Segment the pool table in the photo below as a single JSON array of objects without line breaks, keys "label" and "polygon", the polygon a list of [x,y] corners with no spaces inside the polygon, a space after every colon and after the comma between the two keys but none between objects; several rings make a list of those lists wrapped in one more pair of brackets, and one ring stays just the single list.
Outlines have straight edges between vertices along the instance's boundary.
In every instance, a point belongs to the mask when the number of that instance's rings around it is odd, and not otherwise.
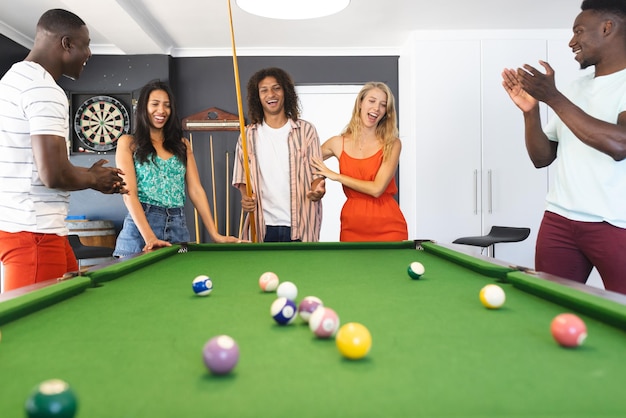
[{"label": "pool table", "polygon": [[[35,384],[54,377],[66,380],[78,394],[78,418],[235,417],[626,417],[626,303],[623,296],[574,284],[484,257],[469,256],[453,247],[429,242],[408,241],[396,243],[187,244],[169,247],[92,269],[82,274],[12,298],[5,295],[0,302],[0,417],[23,417],[25,401]],[[277,294],[262,292],[257,279],[265,271],[274,271],[282,281],[292,281],[299,288],[298,301],[307,295],[315,295],[338,313],[342,324],[358,321],[370,330],[373,341],[371,351],[363,360],[347,360],[340,355],[333,339],[318,339],[300,319],[281,327],[270,317],[270,307]],[[202,362],[202,347],[209,338],[222,334],[231,335],[239,345],[241,356],[236,368],[226,376],[211,375]],[[549,332],[551,320],[561,312],[576,312],[587,324],[589,337],[583,346],[570,350],[557,345]],[[479,290],[488,283],[497,283],[506,291],[506,302],[501,309],[489,310],[479,302]],[[191,284],[194,276],[209,274],[215,287],[206,298],[194,295]],[[427,269],[419,281],[409,278],[406,267],[417,260]]]}]

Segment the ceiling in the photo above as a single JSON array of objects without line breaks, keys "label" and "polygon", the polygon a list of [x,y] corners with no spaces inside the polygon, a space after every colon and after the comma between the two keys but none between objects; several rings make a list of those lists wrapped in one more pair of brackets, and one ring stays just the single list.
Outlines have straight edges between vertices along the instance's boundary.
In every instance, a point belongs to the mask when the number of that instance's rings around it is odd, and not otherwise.
[{"label": "ceiling", "polygon": [[[257,17],[243,11],[231,0],[232,17],[237,55],[398,55],[410,32],[426,30],[502,30],[547,29],[570,30],[574,19],[580,9],[581,0],[440,0],[436,1],[414,0],[352,0],[347,8],[333,16],[310,20],[287,21]],[[90,31],[92,54],[164,54],[174,56],[221,56],[232,55],[232,49],[228,0],[21,0],[21,2],[2,1],[0,5],[0,33],[29,49],[32,47],[36,22],[43,12],[52,8],[64,8],[72,11],[85,20]],[[295,6],[300,0],[292,0]]]}]

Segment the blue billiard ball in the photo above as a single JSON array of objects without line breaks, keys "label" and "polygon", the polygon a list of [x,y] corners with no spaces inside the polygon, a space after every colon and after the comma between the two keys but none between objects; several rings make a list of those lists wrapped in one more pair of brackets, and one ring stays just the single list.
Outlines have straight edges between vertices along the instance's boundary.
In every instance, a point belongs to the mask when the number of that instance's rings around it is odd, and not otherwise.
[{"label": "blue billiard ball", "polygon": [[273,318],[279,325],[285,325],[289,324],[296,318],[297,314],[297,307],[295,302],[285,297],[279,297],[272,303],[270,311]]},{"label": "blue billiard ball", "polygon": [[208,276],[204,275],[200,275],[193,279],[192,288],[195,294],[201,296],[205,296],[211,293],[213,288],[213,284],[211,280]]}]

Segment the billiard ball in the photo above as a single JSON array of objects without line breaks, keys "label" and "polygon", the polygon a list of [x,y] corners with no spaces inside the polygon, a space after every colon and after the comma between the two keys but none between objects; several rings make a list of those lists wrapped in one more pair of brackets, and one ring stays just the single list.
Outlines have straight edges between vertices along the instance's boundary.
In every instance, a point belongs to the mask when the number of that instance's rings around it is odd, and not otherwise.
[{"label": "billiard ball", "polygon": [[576,347],[582,345],[587,336],[587,329],[583,320],[574,314],[568,313],[564,313],[556,316],[551,323],[551,332],[557,343],[564,347]]},{"label": "billiard ball", "polygon": [[283,297],[279,297],[272,303],[270,311],[271,315],[276,322],[280,325],[287,325],[291,323],[296,318],[297,314],[297,308],[296,304],[293,300]]},{"label": "billiard ball", "polygon": [[338,315],[333,309],[321,306],[312,313],[309,320],[309,326],[312,332],[319,338],[330,338],[336,333],[338,328],[339,328],[340,322]]},{"label": "billiard ball", "polygon": [[298,291],[297,287],[293,282],[286,281],[279,284],[277,290],[277,297],[284,297],[293,301],[295,301],[297,297]]},{"label": "billiard ball", "polygon": [[504,290],[499,286],[495,284],[490,284],[485,286],[480,290],[479,297],[482,304],[486,307],[490,309],[497,309],[501,307],[504,303],[506,298]]},{"label": "billiard ball", "polygon": [[265,272],[260,276],[259,281],[259,285],[261,289],[265,292],[275,292],[279,284],[279,279],[277,275],[273,272]]},{"label": "billiard ball", "polygon": [[301,319],[306,323],[308,323],[311,315],[318,307],[323,306],[323,303],[320,298],[313,296],[305,296],[298,306],[298,313]]},{"label": "billiard ball", "polygon": [[411,278],[416,280],[418,279],[424,274],[425,270],[424,266],[421,263],[417,262],[412,262],[409,266],[407,270],[409,275]]},{"label": "billiard ball", "polygon": [[238,362],[240,354],[238,345],[233,338],[227,335],[219,335],[210,339],[203,347],[203,361],[210,372],[216,375],[223,375],[228,373],[235,367]]},{"label": "billiard ball", "polygon": [[352,360],[360,359],[366,356],[371,349],[372,341],[371,335],[368,329],[362,324],[354,322],[350,322],[340,327],[335,338],[336,345],[340,353],[345,357]]},{"label": "billiard ball", "polygon": [[207,296],[212,292],[213,286],[212,280],[208,276],[204,275],[200,275],[195,277],[192,283],[192,288],[195,294],[201,296]]},{"label": "billiard ball", "polygon": [[48,418],[52,417],[65,418],[74,418],[77,408],[77,399],[73,391],[68,383],[59,379],[52,379],[40,383],[33,391],[27,400],[25,406],[27,417],[32,418]]}]

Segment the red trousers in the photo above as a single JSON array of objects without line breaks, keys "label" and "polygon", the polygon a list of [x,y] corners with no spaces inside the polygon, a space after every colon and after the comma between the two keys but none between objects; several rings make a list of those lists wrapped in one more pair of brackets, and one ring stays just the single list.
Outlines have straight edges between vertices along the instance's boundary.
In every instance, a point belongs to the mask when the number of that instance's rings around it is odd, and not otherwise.
[{"label": "red trousers", "polygon": [[9,233],[0,231],[0,260],[3,264],[4,270],[4,290],[6,291],[43,281],[62,277],[66,272],[78,270],[78,264],[72,249],[66,236],[60,236],[53,234],[48,234],[27,232]]},{"label": "red trousers", "polygon": [[617,227],[605,222],[584,222],[571,220],[551,212],[546,211],[539,230],[536,245],[535,269],[582,283],[586,282],[594,265],[601,276],[605,289],[626,294],[626,229]]}]

